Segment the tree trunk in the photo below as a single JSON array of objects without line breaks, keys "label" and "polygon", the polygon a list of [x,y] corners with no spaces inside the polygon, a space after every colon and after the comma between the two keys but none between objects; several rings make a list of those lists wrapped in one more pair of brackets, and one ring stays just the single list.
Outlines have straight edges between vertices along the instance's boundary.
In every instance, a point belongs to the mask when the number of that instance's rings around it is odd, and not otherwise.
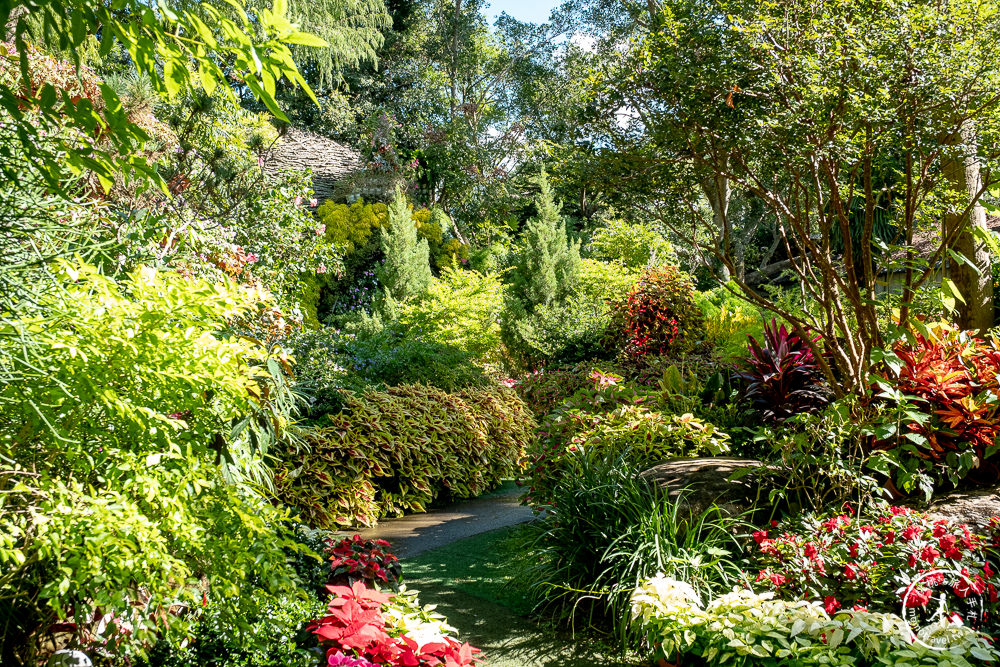
[{"label": "tree trunk", "polygon": [[742,239],[734,236],[728,213],[731,194],[729,179],[719,174],[714,174],[702,179],[701,186],[712,209],[713,221],[713,227],[720,240],[719,244],[723,260],[719,277],[724,283],[730,279],[730,264],[740,281],[744,273],[744,253],[742,247]]},{"label": "tree trunk", "polygon": [[457,102],[458,55],[459,43],[459,24],[461,19],[462,5],[462,0],[455,0],[455,10],[452,35],[451,53],[450,92],[451,99],[450,103],[451,119],[453,122],[456,116]]},{"label": "tree trunk", "polygon": [[986,228],[986,211],[978,202],[982,188],[980,168],[976,152],[975,128],[971,122],[967,122],[962,126],[959,136],[954,137],[956,150],[943,166],[944,175],[953,192],[959,193],[964,197],[944,218],[944,232],[947,238],[953,239],[951,249],[967,259],[969,263],[952,260],[948,263],[947,277],[951,279],[964,301],[958,300],[957,324],[963,329],[983,332],[993,326],[993,291],[990,254],[987,245],[976,238],[975,227]]}]

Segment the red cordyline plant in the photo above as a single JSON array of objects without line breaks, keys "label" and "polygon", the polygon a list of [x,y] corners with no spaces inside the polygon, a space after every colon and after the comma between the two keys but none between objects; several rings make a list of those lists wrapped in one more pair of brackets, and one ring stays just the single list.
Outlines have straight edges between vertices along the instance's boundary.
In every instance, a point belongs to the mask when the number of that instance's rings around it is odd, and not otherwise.
[{"label": "red cordyline plant", "polygon": [[922,461],[923,467],[936,481],[947,480],[955,485],[968,476],[979,482],[990,483],[1000,479],[1000,468],[993,456],[996,440],[1000,432],[1000,346],[994,336],[986,341],[946,323],[936,323],[913,334],[910,340],[897,343],[893,349],[899,363],[887,363],[883,376],[886,385],[876,388],[881,397],[895,403],[900,421],[899,427],[883,431],[880,446]]},{"label": "red cordyline plant", "polygon": [[357,581],[386,584],[396,589],[401,578],[401,567],[396,556],[387,550],[391,545],[383,539],[364,539],[357,534],[350,538],[345,538],[337,542],[329,540],[323,553],[330,558],[332,575],[330,584],[352,584]]},{"label": "red cordyline plant", "polygon": [[783,599],[823,600],[829,614],[839,609],[862,608],[880,612],[906,613],[927,621],[943,603],[947,612],[958,613],[969,626],[997,626],[999,577],[988,553],[1000,532],[1000,519],[992,538],[975,534],[968,525],[940,519],[902,507],[882,505],[857,517],[848,504],[840,514],[806,515],[785,526],[772,521],[772,530],[753,533],[757,548],[754,559],[758,568],[757,586],[772,590]]},{"label": "red cordyline plant", "polygon": [[704,338],[703,312],[693,299],[694,285],[690,277],[672,265],[664,265],[646,272],[623,300],[612,307],[612,325],[609,329],[609,343],[619,348],[627,358],[635,359],[651,355],[664,355],[691,350],[698,341]]},{"label": "red cordyline plant", "polygon": [[832,393],[827,386],[821,369],[811,348],[800,336],[772,319],[771,324],[765,324],[763,345],[752,336],[748,336],[749,357],[746,361],[746,370],[736,373],[744,383],[744,395],[765,421],[775,423],[781,422],[796,414],[818,412],[830,402]]},{"label": "red cordyline plant", "polygon": [[390,626],[383,613],[384,606],[390,602],[394,594],[380,592],[359,581],[350,586],[326,586],[332,597],[328,605],[328,616],[310,624],[307,629],[316,634],[326,651],[329,665],[349,665],[359,659],[375,664],[396,667],[470,667],[480,660],[478,649],[449,637],[423,644]]}]

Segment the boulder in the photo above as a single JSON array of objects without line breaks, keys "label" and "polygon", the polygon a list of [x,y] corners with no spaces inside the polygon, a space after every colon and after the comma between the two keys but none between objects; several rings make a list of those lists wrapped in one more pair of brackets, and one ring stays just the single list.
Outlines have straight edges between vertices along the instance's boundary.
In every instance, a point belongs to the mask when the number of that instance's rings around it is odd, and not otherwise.
[{"label": "boulder", "polygon": [[[684,501],[692,515],[697,515],[716,504],[724,513],[733,516],[740,515],[758,504],[758,500],[766,505],[768,489],[772,485],[766,483],[768,466],[758,460],[723,457],[677,459],[665,462],[640,473],[640,478],[667,492],[672,499],[682,494]],[[750,470],[735,480],[729,479],[738,472]]]},{"label": "boulder", "polygon": [[988,525],[991,517],[996,516],[1000,517],[1000,485],[994,487],[969,491],[957,491],[945,494],[934,499],[927,512],[935,518],[943,518],[952,520],[982,529]]}]

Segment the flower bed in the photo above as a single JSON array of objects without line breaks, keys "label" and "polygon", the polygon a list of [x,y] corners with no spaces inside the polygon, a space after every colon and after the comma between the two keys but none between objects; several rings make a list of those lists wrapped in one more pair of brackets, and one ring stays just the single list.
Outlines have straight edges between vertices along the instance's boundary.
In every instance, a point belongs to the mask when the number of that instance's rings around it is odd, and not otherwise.
[{"label": "flower bed", "polygon": [[953,617],[943,616],[915,631],[905,620],[896,614],[858,610],[840,610],[830,614],[821,602],[779,600],[772,592],[758,593],[748,590],[735,590],[704,605],[689,585],[660,575],[647,581],[634,592],[632,599],[633,622],[645,634],[646,640],[665,661],[680,661],[683,656],[702,660],[697,664],[758,665],[946,665],[966,667],[974,661],[994,661],[1000,658],[987,636],[964,625]]},{"label": "flower bed", "polygon": [[[773,531],[759,531],[753,535],[757,546],[758,584],[786,599],[821,599],[830,614],[842,608],[896,609],[905,606],[911,616],[925,620],[938,612],[929,602],[936,600],[949,612],[959,613],[966,621],[979,625],[996,624],[999,578],[985,551],[990,541],[970,531],[969,526],[946,520],[933,520],[927,515],[906,508],[885,506],[855,516],[852,511],[829,515],[806,515],[785,528],[776,524]],[[975,619],[970,604],[974,599]]]}]

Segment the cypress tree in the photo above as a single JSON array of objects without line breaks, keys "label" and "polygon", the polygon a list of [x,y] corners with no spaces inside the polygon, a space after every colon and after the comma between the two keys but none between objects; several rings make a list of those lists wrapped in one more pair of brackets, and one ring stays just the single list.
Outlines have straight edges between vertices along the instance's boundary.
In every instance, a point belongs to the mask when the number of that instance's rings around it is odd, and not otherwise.
[{"label": "cypress tree", "polygon": [[380,232],[385,261],[377,272],[386,297],[395,301],[403,301],[426,292],[430,285],[432,277],[429,261],[429,247],[425,238],[418,241],[416,224],[412,217],[410,209],[403,194],[398,189],[388,209],[388,227]]},{"label": "cypress tree", "polygon": [[527,222],[524,237],[525,246],[518,264],[513,287],[514,296],[520,300],[524,310],[530,314],[538,306],[550,306],[560,303],[576,290],[580,268],[579,245],[568,240],[564,221],[561,215],[561,207],[555,203],[552,191],[544,170],[539,177],[540,192],[535,202],[538,215]]}]

